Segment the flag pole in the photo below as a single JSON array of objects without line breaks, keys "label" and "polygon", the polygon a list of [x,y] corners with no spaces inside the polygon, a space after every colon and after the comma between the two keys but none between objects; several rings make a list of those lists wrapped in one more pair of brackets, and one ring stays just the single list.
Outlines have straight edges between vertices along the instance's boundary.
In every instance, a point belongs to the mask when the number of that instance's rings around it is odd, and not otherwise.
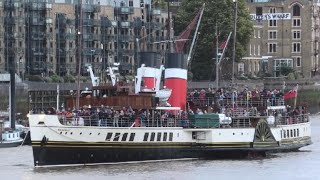
[{"label": "flag pole", "polygon": [[297,100],[298,92],[298,85],[297,83],[296,90],[296,94],[294,102],[294,110],[296,107]]}]

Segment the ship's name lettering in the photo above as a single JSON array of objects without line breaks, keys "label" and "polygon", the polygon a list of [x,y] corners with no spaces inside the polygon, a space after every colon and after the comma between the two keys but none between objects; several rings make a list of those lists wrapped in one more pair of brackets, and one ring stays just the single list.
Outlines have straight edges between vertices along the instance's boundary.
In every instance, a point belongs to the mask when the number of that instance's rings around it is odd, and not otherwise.
[{"label": "ship's name lettering", "polygon": [[58,129],[58,131],[71,131],[68,129]]}]

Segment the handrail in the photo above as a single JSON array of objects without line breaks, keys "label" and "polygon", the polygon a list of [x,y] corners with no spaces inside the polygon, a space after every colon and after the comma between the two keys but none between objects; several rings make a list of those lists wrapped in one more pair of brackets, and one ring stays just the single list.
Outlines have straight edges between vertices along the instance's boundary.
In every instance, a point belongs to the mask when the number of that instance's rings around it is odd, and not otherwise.
[{"label": "handrail", "polygon": [[[232,120],[231,124],[227,124],[217,119],[204,118],[200,118],[195,120],[184,118],[152,118],[148,118],[142,119],[138,118],[126,117],[100,118],[96,116],[85,116],[67,117],[63,115],[59,115],[59,119],[62,124],[68,126],[85,126],[108,127],[125,127],[129,128],[140,127],[172,127],[195,128],[248,128],[253,127],[251,123],[253,119],[259,118],[259,116],[249,114],[246,116],[242,115],[237,116],[235,115],[231,116]],[[309,118],[308,114],[300,114],[302,115],[290,116],[279,116],[275,117],[275,120],[271,125],[269,121],[269,127],[274,127],[280,125],[286,125],[304,123],[309,122]],[[260,116],[260,118],[267,119],[267,116]]]}]

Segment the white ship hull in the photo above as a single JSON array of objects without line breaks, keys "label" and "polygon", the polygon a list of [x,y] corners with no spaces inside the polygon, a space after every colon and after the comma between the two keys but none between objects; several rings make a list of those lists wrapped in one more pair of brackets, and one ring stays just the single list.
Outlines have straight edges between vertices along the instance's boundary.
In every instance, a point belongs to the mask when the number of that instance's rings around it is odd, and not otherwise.
[{"label": "white ship hull", "polygon": [[59,165],[64,164],[89,164],[122,162],[155,160],[189,158],[224,157],[244,156],[250,153],[264,153],[270,151],[285,151],[296,150],[311,143],[310,122],[304,123],[279,126],[269,128],[265,128],[262,123],[261,127],[251,128],[224,128],[202,129],[175,127],[124,127],[72,126],[65,126],[60,124],[57,116],[51,115],[30,115],[30,124],[31,138],[34,154],[34,162],[35,166]]}]

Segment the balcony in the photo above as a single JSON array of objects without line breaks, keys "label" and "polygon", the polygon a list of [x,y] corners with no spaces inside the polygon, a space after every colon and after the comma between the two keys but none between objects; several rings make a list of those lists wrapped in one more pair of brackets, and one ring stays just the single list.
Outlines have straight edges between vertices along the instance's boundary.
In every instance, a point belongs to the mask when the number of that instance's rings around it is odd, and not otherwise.
[{"label": "balcony", "polygon": [[39,2],[36,2],[29,4],[29,10],[38,11],[43,11],[48,9],[52,9],[52,5],[51,3]]},{"label": "balcony", "polygon": [[131,25],[131,23],[127,21],[125,22],[119,22],[119,27],[122,28],[129,28]]},{"label": "balcony", "polygon": [[87,13],[96,13],[101,11],[101,9],[100,5],[95,5],[85,4],[83,5],[82,6],[82,12]]},{"label": "balcony", "polygon": [[134,37],[129,35],[119,35],[119,37],[118,37],[120,42],[130,42],[134,41]]},{"label": "balcony", "polygon": [[13,1],[12,3],[8,2],[7,2],[3,2],[3,3],[4,10],[8,10],[8,11],[16,9],[15,8]]},{"label": "balcony", "polygon": [[83,36],[83,40],[86,41],[98,41],[100,39],[99,36],[100,35],[94,34],[84,34]]},{"label": "balcony", "polygon": [[94,48],[84,48],[82,51],[84,56],[91,56],[100,55],[102,51],[100,50],[102,49]]},{"label": "balcony", "polygon": [[30,49],[32,50],[32,55],[37,56],[42,56],[46,54],[47,50],[46,48],[34,48]]},{"label": "balcony", "polygon": [[77,39],[76,38],[76,34],[72,33],[68,33],[65,35],[66,39],[71,40]]},{"label": "balcony", "polygon": [[85,26],[99,26],[100,25],[100,21],[95,19],[83,19],[82,25]]},{"label": "balcony", "polygon": [[16,24],[15,18],[11,17],[12,18],[8,17],[4,17],[4,24],[7,25],[12,25]]},{"label": "balcony", "polygon": [[41,26],[46,25],[46,19],[44,18],[32,18],[31,25],[36,25]]},{"label": "balcony", "polygon": [[134,13],[134,9],[131,7],[119,7],[114,9],[114,14],[119,14],[123,15],[128,14],[133,14]]},{"label": "balcony", "polygon": [[150,9],[146,12],[148,12],[148,15],[159,16],[161,15],[161,10],[159,9]]},{"label": "balcony", "polygon": [[32,33],[31,38],[32,36],[32,40],[44,40],[46,37],[46,33]]}]

